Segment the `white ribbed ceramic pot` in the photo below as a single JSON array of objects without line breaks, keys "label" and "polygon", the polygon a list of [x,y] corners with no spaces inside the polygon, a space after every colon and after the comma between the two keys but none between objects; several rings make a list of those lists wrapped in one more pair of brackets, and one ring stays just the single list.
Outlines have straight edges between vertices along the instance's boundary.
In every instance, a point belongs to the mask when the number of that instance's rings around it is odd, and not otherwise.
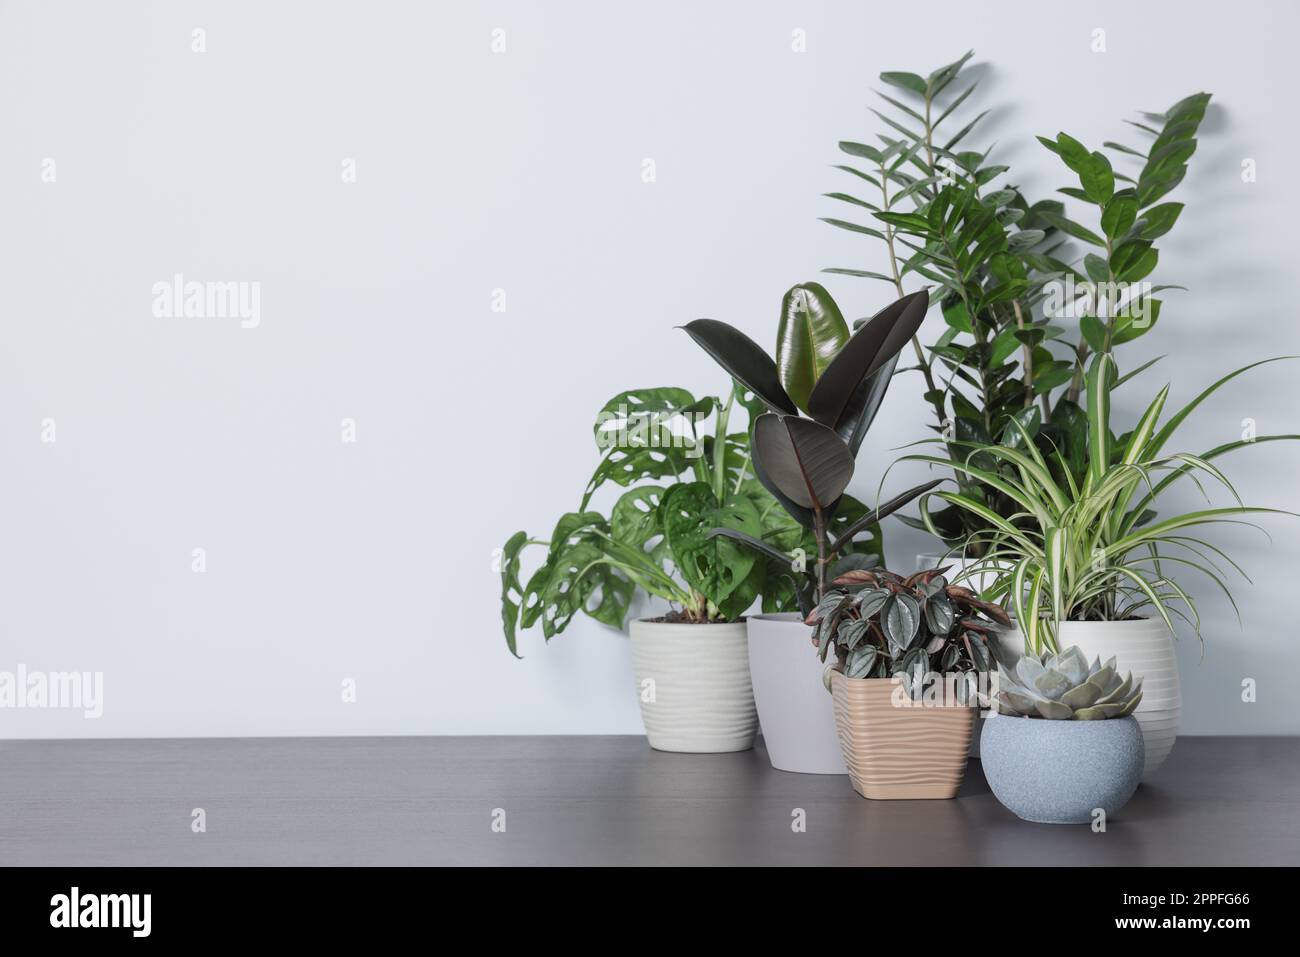
[{"label": "white ribbed ceramic pot", "polygon": [[819,659],[811,640],[812,629],[796,613],[751,616],[748,620],[749,666],[755,702],[769,759],[776,769],[798,773],[847,774],[848,769],[840,746],[831,694],[827,691],[823,678],[824,665]]},{"label": "white ribbed ceramic pot", "polygon": [[1181,696],[1177,664],[1172,637],[1163,621],[1158,617],[1108,622],[1063,621],[1057,628],[1057,642],[1060,649],[1076,644],[1089,660],[1100,658],[1103,663],[1113,656],[1120,675],[1131,671],[1135,679],[1143,678],[1143,697],[1134,714],[1142,730],[1146,754],[1142,780],[1147,782],[1168,756],[1176,739],[1181,710]]},{"label": "white ribbed ceramic pot", "polygon": [[743,751],[752,747],[759,724],[749,674],[746,622],[719,624],[682,624],[639,620],[631,623],[630,632],[638,699],[650,746],[661,751],[704,753]]}]

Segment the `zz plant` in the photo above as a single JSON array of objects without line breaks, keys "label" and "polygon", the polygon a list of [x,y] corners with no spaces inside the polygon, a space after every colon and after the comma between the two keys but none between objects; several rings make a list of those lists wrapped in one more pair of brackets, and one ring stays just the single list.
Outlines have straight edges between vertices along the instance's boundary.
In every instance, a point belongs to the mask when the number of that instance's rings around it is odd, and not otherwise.
[{"label": "zz plant", "polygon": [[[1159,262],[1155,241],[1172,229],[1184,206],[1163,200],[1184,178],[1210,94],[1187,96],[1162,114],[1145,114],[1131,126],[1150,141],[1144,148],[1106,141],[1102,148],[1137,166],[1133,176],[1114,167],[1108,157],[1064,133],[1038,140],[1061,160],[1073,181],[1059,190],[1091,212],[1097,225],[1088,227],[1067,216],[1062,200],[1030,201],[1008,176],[1008,166],[989,162],[989,150],[965,148],[967,138],[989,111],[982,111],[957,127],[979,81],[963,83],[968,54],[926,75],[903,72],[881,73],[883,110],[872,110],[886,128],[873,143],[841,142],[839,148],[860,164],[839,166],[860,189],[825,194],[857,210],[855,219],[825,218],[829,224],[881,242],[888,272],[836,267],[826,272],[886,282],[902,297],[910,283],[933,286],[947,328],[927,349],[913,339],[914,369],[921,373],[937,432],[960,443],[1018,443],[1024,433],[1044,452],[1082,444],[1087,428],[1080,401],[1087,363],[1146,333],[1160,317],[1159,287],[1146,281]],[[929,529],[956,546],[991,526],[969,509],[947,508],[930,515]],[[959,471],[955,474],[966,495],[979,499],[1001,517],[1014,513],[1015,503],[992,488],[969,482]],[[1084,253],[1072,257],[1065,243],[1082,242]],[[1074,481],[1083,478],[1079,461],[1070,461]]]},{"label": "zz plant", "polygon": [[[784,298],[775,361],[745,334],[724,322],[702,318],[686,325],[687,333],[766,409],[753,420],[751,436],[752,465],[756,478],[798,525],[812,534],[816,555],[812,569],[795,567],[794,596],[806,614],[827,591],[829,581],[841,570],[862,565],[852,554],[856,537],[937,483],[920,486],[846,524],[840,521],[848,497],[844,494],[855,469],[855,457],[887,391],[899,352],[916,332],[926,312],[928,295],[922,291],[897,300],[850,334],[838,306],[822,286],[809,284],[794,287]],[[742,543],[767,556],[777,568],[790,566],[790,556],[747,529],[721,524],[712,535]]]},{"label": "zz plant", "polygon": [[[1194,599],[1176,581],[1178,570],[1193,570],[1210,578],[1236,607],[1218,559],[1245,575],[1223,550],[1191,531],[1220,523],[1245,524],[1250,515],[1295,513],[1246,505],[1213,460],[1242,447],[1274,441],[1300,439],[1300,435],[1264,435],[1230,442],[1198,454],[1165,451],[1178,428],[1204,400],[1242,373],[1277,359],[1267,359],[1237,370],[1216,381],[1175,414],[1162,421],[1169,386],[1160,389],[1132,430],[1117,438],[1111,430],[1110,399],[1116,380],[1112,358],[1104,353],[1095,357],[1087,377],[1087,443],[1084,475],[1078,482],[1059,448],[1044,457],[1020,425],[1021,441],[1014,446],[963,442],[964,456],[955,462],[940,456],[910,455],[903,458],[954,468],[963,476],[963,488],[934,492],[921,499],[922,519],[930,521],[928,498],[932,495],[986,524],[979,536],[985,559],[969,571],[996,576],[984,594],[1014,609],[1030,653],[1057,652],[1056,629],[1062,621],[1112,621],[1135,617],[1148,607],[1174,632],[1173,617],[1188,621],[1200,636],[1200,620]],[[1233,497],[1233,504],[1159,516],[1155,510],[1165,493],[1185,478],[1204,490],[1200,477],[1221,485]],[[963,489],[968,483],[976,483],[1014,502],[1014,512],[1003,516]]]}]

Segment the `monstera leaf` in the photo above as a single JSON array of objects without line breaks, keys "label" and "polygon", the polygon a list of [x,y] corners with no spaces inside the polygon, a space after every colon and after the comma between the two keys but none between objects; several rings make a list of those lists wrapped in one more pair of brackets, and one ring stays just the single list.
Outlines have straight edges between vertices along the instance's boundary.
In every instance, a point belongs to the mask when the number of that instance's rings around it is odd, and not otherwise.
[{"label": "monstera leaf", "polygon": [[884,396],[898,355],[919,328],[925,317],[929,302],[928,292],[922,291],[904,297],[889,305],[860,328],[842,348],[816,382],[808,401],[808,410],[813,419],[838,433],[853,453],[857,451]]},{"label": "monstera leaf", "polygon": [[748,336],[726,323],[710,319],[699,319],[681,327],[735,379],[756,395],[771,411],[788,414],[797,414],[797,408],[781,384],[775,362]]},{"label": "monstera leaf", "polygon": [[659,388],[627,390],[608,400],[598,413],[593,428],[598,447],[603,449],[619,444],[617,440],[620,435],[635,430],[640,422],[656,421],[661,424],[676,416],[696,411],[706,413],[714,401],[710,396],[697,401],[688,390],[672,387]]},{"label": "monstera leaf", "polygon": [[519,623],[525,629],[540,620],[546,640],[562,631],[577,612],[582,611],[601,622],[616,627],[622,627],[635,586],[626,575],[604,560],[606,552],[603,537],[609,530],[605,519],[597,512],[565,513],[557,523],[546,560],[530,579],[522,595],[522,612]]},{"label": "monstera leaf", "polygon": [[720,606],[742,586],[750,575],[758,559],[754,552],[735,542],[709,534],[714,528],[727,528],[758,537],[763,532],[759,511],[748,497],[736,493],[720,504],[708,483],[694,482],[673,486],[665,494],[659,510],[663,528],[677,570],[692,588]]},{"label": "monstera leaf", "polygon": [[753,438],[753,455],[766,477],[783,495],[805,509],[822,510],[834,505],[846,488],[854,470],[854,458],[843,440],[832,430],[811,420],[793,416],[768,413],[760,417],[755,424]]},{"label": "monstera leaf", "polygon": [[804,411],[808,412],[808,401],[814,385],[836,355],[850,338],[849,329],[836,303],[824,287],[816,283],[806,283],[791,288],[783,298],[777,335],[776,364],[780,381],[795,404]]}]

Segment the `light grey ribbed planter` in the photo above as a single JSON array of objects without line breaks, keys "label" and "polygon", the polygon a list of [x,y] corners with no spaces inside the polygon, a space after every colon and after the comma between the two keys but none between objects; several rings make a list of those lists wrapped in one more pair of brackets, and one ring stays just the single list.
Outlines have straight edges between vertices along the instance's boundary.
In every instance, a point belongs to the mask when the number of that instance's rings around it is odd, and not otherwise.
[{"label": "light grey ribbed planter", "polygon": [[661,751],[718,753],[747,750],[753,746],[758,724],[749,672],[746,622],[719,624],[680,624],[639,620],[631,623],[630,633],[639,704],[650,746]]},{"label": "light grey ribbed planter", "polygon": [[1054,720],[996,715],[982,721],[981,764],[990,787],[1000,802],[1024,820],[1040,823],[1091,823],[1096,809],[1104,810],[1108,818],[1129,802],[1142,776],[1144,753],[1142,729],[1132,716],[1105,720]]}]

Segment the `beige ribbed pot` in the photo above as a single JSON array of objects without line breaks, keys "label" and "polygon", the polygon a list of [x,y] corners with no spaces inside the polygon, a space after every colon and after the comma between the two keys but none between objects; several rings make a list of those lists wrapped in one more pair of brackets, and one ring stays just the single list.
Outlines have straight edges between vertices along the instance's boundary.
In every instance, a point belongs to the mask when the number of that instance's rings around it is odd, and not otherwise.
[{"label": "beige ribbed pot", "polygon": [[753,747],[758,724],[749,671],[745,622],[721,624],[680,624],[639,620],[631,623],[630,632],[638,699],[650,746],[661,751],[706,753],[741,751]]},{"label": "beige ribbed pot", "polygon": [[893,695],[898,686],[892,678],[867,679],[847,678],[837,672],[832,674],[832,696],[839,739],[854,789],[864,797],[879,800],[902,799],[945,799],[954,797],[963,779],[978,710],[968,705],[929,705],[895,706]]}]

